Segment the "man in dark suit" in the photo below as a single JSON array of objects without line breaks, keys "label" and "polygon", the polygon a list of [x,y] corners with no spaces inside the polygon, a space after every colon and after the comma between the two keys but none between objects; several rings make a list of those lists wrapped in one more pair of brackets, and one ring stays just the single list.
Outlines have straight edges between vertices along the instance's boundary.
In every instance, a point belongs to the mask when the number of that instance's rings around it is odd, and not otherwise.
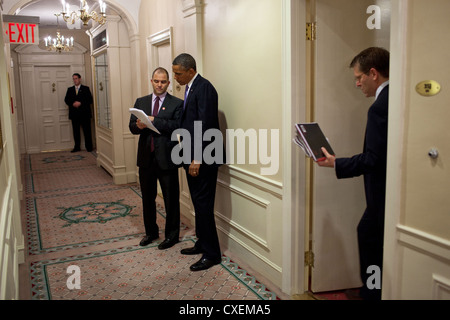
[{"label": "man in dark suit", "polygon": [[93,147],[91,132],[91,120],[92,116],[91,105],[93,102],[93,98],[89,87],[81,84],[81,75],[75,72],[72,77],[74,84],[74,86],[68,88],[65,97],[65,102],[69,108],[69,119],[71,119],[72,123],[74,142],[75,143],[74,148],[71,152],[76,152],[80,151],[80,127],[82,127],[85,139],[85,146],[87,151],[92,151]]},{"label": "man in dark suit", "polygon": [[153,88],[153,94],[137,99],[134,108],[142,110],[148,115],[150,120],[158,130],[160,134],[150,129],[142,122],[133,115],[131,116],[129,126],[131,132],[136,135],[140,135],[138,146],[137,163],[142,194],[143,208],[143,215],[146,234],[140,242],[140,246],[145,246],[159,238],[159,230],[156,220],[157,179],[159,181],[163,195],[166,212],[165,240],[157,247],[161,250],[169,248],[179,242],[180,220],[179,187],[178,168],[171,160],[171,152],[176,142],[171,141],[172,132],[179,128],[182,113],[183,101],[171,95],[166,91],[170,83],[168,71],[163,68],[157,68],[153,73],[151,81]]},{"label": "man in dark suit", "polygon": [[[184,108],[181,123],[181,128],[186,130],[190,133],[191,141],[190,163],[183,163],[187,174],[187,179],[195,212],[195,222],[197,241],[193,247],[181,250],[181,253],[187,255],[202,254],[202,258],[190,267],[193,272],[207,269],[221,262],[221,252],[216,227],[214,213],[214,207],[218,167],[223,163],[207,163],[201,158],[208,142],[202,141],[203,133],[210,129],[219,129],[218,106],[218,95],[212,84],[197,73],[196,62],[192,56],[184,53],[178,56],[173,62],[174,77],[180,85],[186,85]],[[194,130],[196,123],[202,126],[202,137]],[[201,146],[202,155],[195,152],[196,146]]]},{"label": "man in dark suit", "polygon": [[373,283],[369,286],[367,282],[372,274],[368,269],[371,265],[379,268],[381,278],[383,262],[384,224],[385,210],[386,172],[388,123],[389,79],[389,62],[390,56],[387,50],[380,48],[372,47],[363,51],[354,58],[350,65],[354,73],[356,84],[367,97],[375,97],[375,101],[369,109],[368,114],[363,152],[350,158],[336,158],[323,149],[327,159],[318,163],[319,166],[335,168],[337,179],[348,178],[364,175],[364,183],[367,207],[357,228],[360,260],[360,270],[363,286],[360,291],[361,298],[369,300],[381,300],[381,288],[374,288]]}]

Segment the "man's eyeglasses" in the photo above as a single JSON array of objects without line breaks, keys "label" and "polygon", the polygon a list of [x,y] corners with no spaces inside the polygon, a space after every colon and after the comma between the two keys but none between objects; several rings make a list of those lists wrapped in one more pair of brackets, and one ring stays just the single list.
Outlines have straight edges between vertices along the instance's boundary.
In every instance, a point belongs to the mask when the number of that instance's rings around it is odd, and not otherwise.
[{"label": "man's eyeglasses", "polygon": [[368,74],[363,73],[357,76],[355,76],[355,80],[356,82],[360,82],[363,76]]}]

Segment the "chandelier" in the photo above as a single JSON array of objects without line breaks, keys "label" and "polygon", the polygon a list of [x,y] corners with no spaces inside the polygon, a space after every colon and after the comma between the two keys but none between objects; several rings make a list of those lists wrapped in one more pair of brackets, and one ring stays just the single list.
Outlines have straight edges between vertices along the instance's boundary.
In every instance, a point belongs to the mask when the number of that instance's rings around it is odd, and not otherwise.
[{"label": "chandelier", "polygon": [[63,8],[61,14],[63,18],[66,23],[74,24],[77,19],[80,19],[83,23],[84,26],[88,26],[88,22],[92,19],[102,25],[106,22],[106,4],[101,0],[99,0],[99,5],[100,11],[99,15],[96,11],[89,12],[89,8],[85,0],[80,0],[80,6],[79,13],[72,11],[70,14],[69,11],[70,5],[65,3],[65,0],[62,0],[62,4]]},{"label": "chandelier", "polygon": [[73,41],[74,41],[73,37],[67,38],[66,38],[60,34],[59,27],[59,22],[58,18],[60,14],[54,14],[57,18],[57,37],[52,39],[49,35],[47,38],[44,38],[45,42],[45,45],[48,51],[55,51],[59,53],[63,51],[71,51],[73,48]]}]

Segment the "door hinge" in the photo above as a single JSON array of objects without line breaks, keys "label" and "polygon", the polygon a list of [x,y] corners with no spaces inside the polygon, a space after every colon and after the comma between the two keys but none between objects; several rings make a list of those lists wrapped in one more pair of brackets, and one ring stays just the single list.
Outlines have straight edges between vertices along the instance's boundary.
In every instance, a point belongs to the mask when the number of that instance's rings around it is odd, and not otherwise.
[{"label": "door hinge", "polygon": [[306,39],[309,41],[315,41],[316,39],[316,23],[306,23]]},{"label": "door hinge", "polygon": [[305,266],[310,267],[314,267],[314,253],[311,251],[306,251],[304,260],[305,262]]}]

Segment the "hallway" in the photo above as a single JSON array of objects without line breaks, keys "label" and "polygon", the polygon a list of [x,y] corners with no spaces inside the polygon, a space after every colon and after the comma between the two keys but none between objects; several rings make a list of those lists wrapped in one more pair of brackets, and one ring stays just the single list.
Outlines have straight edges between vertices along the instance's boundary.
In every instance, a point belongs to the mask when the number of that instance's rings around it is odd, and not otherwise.
[{"label": "hallway", "polygon": [[158,250],[157,245],[163,240],[164,212],[162,201],[158,196],[158,221],[161,237],[155,242],[144,248],[138,245],[143,233],[140,190],[137,184],[115,185],[110,175],[96,164],[95,154],[86,152],[73,153],[59,152],[23,155],[21,163],[25,193],[22,208],[22,217],[26,248],[25,262],[20,268],[20,299],[31,300],[219,300],[269,300],[290,299],[276,289],[270,290],[263,279],[254,277],[249,266],[241,267],[225,252],[221,264],[201,273],[192,273],[188,267],[197,260],[197,256],[184,256],[179,253],[182,248],[190,246],[196,233],[183,216],[179,244],[165,251]]},{"label": "hallway", "polygon": [[[338,180],[334,170],[319,170],[292,141],[297,123],[319,122],[339,158],[360,154],[363,144],[367,115],[372,102],[355,85],[355,76],[348,67],[350,59],[367,47],[380,46],[390,50],[389,119],[387,151],[385,221],[382,283],[384,300],[450,300],[450,219],[447,186],[450,175],[450,132],[448,124],[450,92],[447,55],[450,44],[450,1],[396,0],[162,0],[107,0],[106,24],[91,23],[86,27],[72,29],[60,20],[64,37],[74,36],[74,50],[60,54],[48,50],[44,40],[55,35],[59,26],[55,15],[61,11],[60,0],[0,0],[1,18],[17,18],[16,25],[1,24],[3,30],[18,37],[1,37],[0,46],[0,170],[0,300],[113,299],[239,299],[342,299],[343,290],[360,285],[357,226],[366,207],[362,177]],[[136,180],[137,137],[129,131],[129,111],[137,99],[151,93],[150,74],[159,66],[172,70],[172,60],[183,51],[196,57],[198,73],[213,84],[219,95],[219,119],[221,131],[232,134],[225,141],[237,151],[219,171],[215,208],[216,223],[224,255],[221,265],[204,275],[185,273],[192,260],[183,260],[178,252],[194,238],[194,211],[185,177],[180,186],[180,208],[184,226],[182,242],[162,253],[154,248],[162,239],[144,249],[137,245],[143,233],[139,207],[141,200]],[[71,149],[71,128],[63,98],[73,73],[79,73],[97,98],[92,106],[96,153],[62,154],[51,151]],[[39,36],[35,43],[17,42],[25,27],[39,16]],[[183,100],[186,89],[171,76],[170,94]],[[81,278],[81,289],[68,289],[68,278],[75,288]],[[164,208],[160,206],[159,222],[164,222]],[[266,176],[268,166],[279,169]],[[308,292],[327,292],[312,298]],[[179,279],[170,289],[168,279]],[[62,70],[68,74],[56,77]]]}]

